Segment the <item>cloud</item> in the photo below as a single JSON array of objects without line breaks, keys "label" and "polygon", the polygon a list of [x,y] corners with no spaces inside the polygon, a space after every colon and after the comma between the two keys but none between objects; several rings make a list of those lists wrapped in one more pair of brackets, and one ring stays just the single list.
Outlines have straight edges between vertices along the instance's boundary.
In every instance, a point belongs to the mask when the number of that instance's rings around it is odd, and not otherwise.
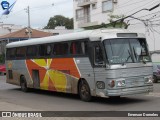
[{"label": "cloud", "polygon": [[71,0],[17,0],[17,2],[15,6],[12,11],[8,17],[4,16],[0,20],[1,21],[3,21],[3,23],[7,23],[26,26],[28,25],[28,20],[26,10],[27,6],[30,6],[30,10],[31,26],[34,27],[43,27],[47,25],[49,18],[54,16],[55,15],[64,15],[64,16],[72,18],[73,16],[73,1]]}]

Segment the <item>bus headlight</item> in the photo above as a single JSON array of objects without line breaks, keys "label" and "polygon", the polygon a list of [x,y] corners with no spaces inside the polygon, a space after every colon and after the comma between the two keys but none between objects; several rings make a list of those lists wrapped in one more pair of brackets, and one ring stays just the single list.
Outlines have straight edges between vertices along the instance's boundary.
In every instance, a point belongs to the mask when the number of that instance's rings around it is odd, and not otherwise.
[{"label": "bus headlight", "polygon": [[144,79],[146,84],[149,84],[153,83],[153,77],[151,76],[146,77]]},{"label": "bus headlight", "polygon": [[115,85],[115,81],[114,80],[110,80],[108,84],[108,87],[109,85],[112,89]]},{"label": "bus headlight", "polygon": [[98,81],[96,84],[97,88],[100,89],[105,89],[105,83],[101,81]]},{"label": "bus headlight", "polygon": [[126,84],[124,79],[122,80],[118,80],[117,83],[117,87],[124,87]]}]

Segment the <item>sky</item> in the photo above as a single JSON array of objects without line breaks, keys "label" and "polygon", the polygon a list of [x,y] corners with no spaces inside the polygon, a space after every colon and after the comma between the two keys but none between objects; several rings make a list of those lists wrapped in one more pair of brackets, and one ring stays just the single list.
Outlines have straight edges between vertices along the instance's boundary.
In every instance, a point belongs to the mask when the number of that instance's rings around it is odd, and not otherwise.
[{"label": "sky", "polygon": [[[38,28],[42,28],[46,26],[50,17],[54,17],[56,15],[62,15],[66,17],[73,18],[73,0],[17,0],[17,1],[14,7],[9,15],[4,15],[1,17],[0,18],[0,25],[1,23],[6,24],[13,24],[17,25],[28,26],[28,16],[26,10],[26,9],[29,5],[30,9],[30,13],[31,27]],[[9,3],[10,0],[8,0]],[[0,10],[2,10],[1,8]],[[1,1],[3,0],[0,0]]]}]

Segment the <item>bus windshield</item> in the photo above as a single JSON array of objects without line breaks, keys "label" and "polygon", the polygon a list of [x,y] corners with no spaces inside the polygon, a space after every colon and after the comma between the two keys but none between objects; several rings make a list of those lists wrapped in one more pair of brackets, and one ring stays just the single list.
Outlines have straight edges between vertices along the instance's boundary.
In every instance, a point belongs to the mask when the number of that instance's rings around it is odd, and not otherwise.
[{"label": "bus windshield", "polygon": [[107,56],[108,62],[111,64],[118,64],[131,63],[135,63],[142,62],[144,63],[152,61],[149,55],[147,46],[146,41],[145,39],[131,38],[121,38],[119,39],[115,39],[105,40],[104,43]]}]

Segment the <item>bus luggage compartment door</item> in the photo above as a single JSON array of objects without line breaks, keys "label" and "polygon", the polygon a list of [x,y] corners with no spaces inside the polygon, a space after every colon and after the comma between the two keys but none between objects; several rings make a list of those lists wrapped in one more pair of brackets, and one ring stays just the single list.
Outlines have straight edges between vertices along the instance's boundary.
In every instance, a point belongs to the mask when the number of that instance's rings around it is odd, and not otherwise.
[{"label": "bus luggage compartment door", "polygon": [[39,70],[32,70],[32,74],[33,82],[33,87],[36,89],[40,89],[40,83],[39,74]]}]

